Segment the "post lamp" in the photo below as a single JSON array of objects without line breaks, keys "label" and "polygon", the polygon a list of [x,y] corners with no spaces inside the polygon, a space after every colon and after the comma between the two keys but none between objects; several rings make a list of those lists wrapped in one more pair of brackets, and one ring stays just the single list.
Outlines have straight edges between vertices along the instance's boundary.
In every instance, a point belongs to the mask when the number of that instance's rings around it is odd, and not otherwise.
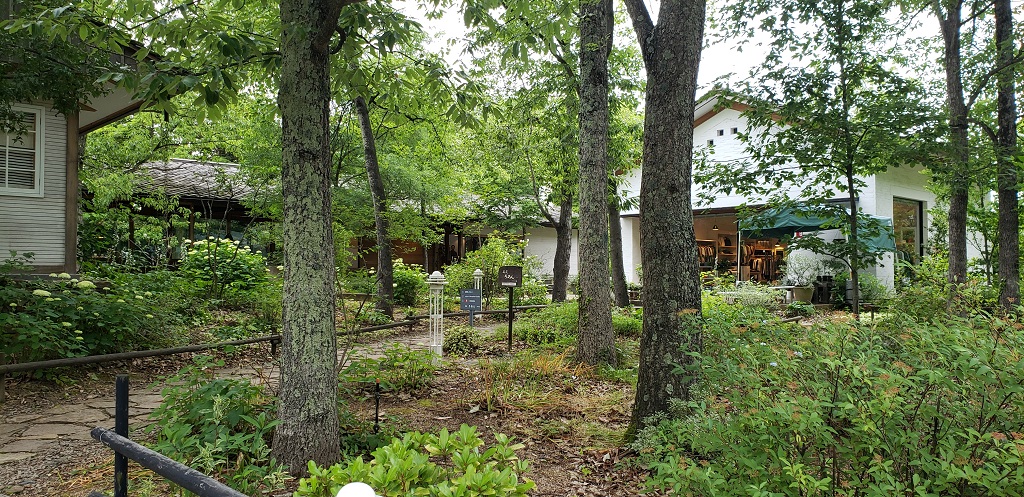
[{"label": "post lamp", "polygon": [[430,349],[439,359],[443,354],[443,290],[446,283],[445,277],[438,271],[434,271],[427,279],[429,290],[430,344]]}]

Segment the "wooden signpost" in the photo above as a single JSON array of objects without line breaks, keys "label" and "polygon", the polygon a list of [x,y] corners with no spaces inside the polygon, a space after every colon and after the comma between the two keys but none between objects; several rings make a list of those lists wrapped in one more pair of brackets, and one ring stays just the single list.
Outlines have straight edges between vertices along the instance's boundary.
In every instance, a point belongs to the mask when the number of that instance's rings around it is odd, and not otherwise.
[{"label": "wooden signpost", "polygon": [[522,284],[522,266],[503,266],[499,268],[498,279],[500,286],[509,288],[508,305],[509,312],[508,317],[508,350],[510,354],[512,350],[512,334],[514,314],[514,289]]}]

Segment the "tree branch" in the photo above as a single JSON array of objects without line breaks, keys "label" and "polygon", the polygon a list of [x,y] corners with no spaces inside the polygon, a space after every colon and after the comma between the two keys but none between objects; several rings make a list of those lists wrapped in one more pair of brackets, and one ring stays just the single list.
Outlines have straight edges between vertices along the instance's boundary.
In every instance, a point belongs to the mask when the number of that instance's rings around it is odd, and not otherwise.
[{"label": "tree branch", "polygon": [[645,64],[649,66],[648,62],[653,58],[653,40],[655,27],[648,11],[642,0],[624,0],[628,12],[632,21],[634,30],[637,37]]}]

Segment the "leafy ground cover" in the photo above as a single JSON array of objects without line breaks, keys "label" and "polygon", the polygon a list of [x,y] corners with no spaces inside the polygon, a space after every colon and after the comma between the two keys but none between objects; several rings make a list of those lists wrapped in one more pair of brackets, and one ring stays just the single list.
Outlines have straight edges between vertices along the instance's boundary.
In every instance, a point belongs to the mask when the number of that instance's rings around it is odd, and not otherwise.
[{"label": "leafy ground cover", "polygon": [[[315,467],[313,480],[288,480],[267,454],[273,426],[274,387],[212,377],[198,364],[175,376],[147,440],[155,447],[252,495],[326,495],[350,480],[370,480],[382,495],[470,495],[475,491],[514,495],[842,495],[1020,495],[1024,489],[1024,357],[1024,324],[1015,316],[992,317],[976,306],[965,318],[936,312],[895,312],[945,289],[938,279],[930,292],[926,283],[894,296],[889,309],[857,322],[847,313],[818,314],[790,323],[771,294],[704,295],[705,352],[698,378],[697,395],[626,445],[623,439],[635,390],[640,310],[616,312],[615,323],[622,369],[584,367],[573,362],[577,308],[572,303],[520,314],[513,331],[515,342],[511,354],[506,349],[503,316],[484,318],[475,329],[450,319],[446,360],[437,363],[424,350],[400,345],[378,346],[373,354],[346,354],[339,378],[344,463],[330,468]],[[133,478],[142,495],[165,495],[174,491],[142,471]],[[374,387],[379,380],[382,387],[380,418],[375,420]],[[391,343],[395,337],[374,337],[375,342]],[[85,489],[64,486],[65,495]],[[426,331],[419,327],[412,335],[423,339]],[[90,468],[103,473],[108,462]]]}]

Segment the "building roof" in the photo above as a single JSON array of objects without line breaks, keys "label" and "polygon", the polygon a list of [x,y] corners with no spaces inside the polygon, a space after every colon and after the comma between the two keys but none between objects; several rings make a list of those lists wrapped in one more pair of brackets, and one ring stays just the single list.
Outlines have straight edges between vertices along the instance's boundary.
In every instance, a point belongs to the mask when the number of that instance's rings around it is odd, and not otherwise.
[{"label": "building roof", "polygon": [[163,161],[145,163],[141,165],[140,173],[150,177],[141,186],[143,190],[158,190],[170,195],[182,198],[231,200],[240,200],[252,194],[254,189],[248,185],[237,164],[174,158]]}]

